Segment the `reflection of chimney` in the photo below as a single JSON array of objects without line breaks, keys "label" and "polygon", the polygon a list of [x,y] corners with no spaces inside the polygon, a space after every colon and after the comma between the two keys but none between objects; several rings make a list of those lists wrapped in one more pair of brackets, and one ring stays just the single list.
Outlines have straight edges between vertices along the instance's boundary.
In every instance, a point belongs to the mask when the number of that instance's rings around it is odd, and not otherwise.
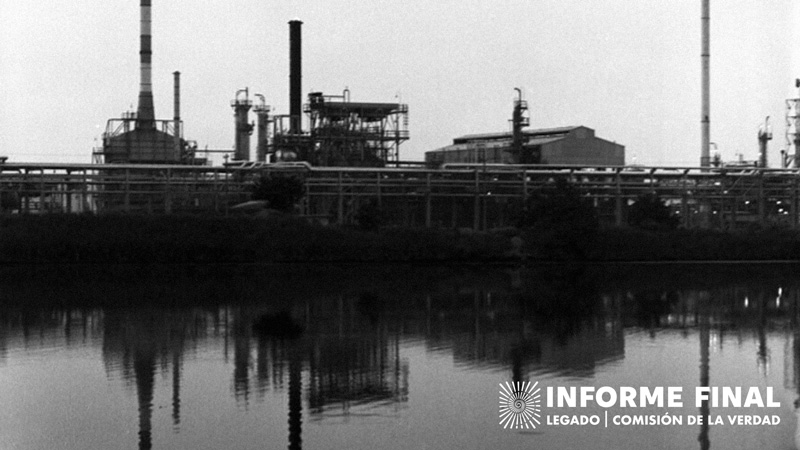
[{"label": "reflection of chimney", "polygon": [[302,447],[302,362],[299,353],[300,349],[295,346],[291,350],[289,364],[289,412],[288,416],[289,432],[289,450],[300,450]]},{"label": "reflection of chimney", "polygon": [[140,88],[137,121],[137,128],[154,128],[155,115],[154,111],[152,89],[152,70],[151,66],[152,60],[151,35],[151,0],[141,0],[140,7],[141,20],[140,25]]},{"label": "reflection of chimney", "polygon": [[301,134],[302,99],[302,59],[301,36],[301,29],[302,21],[296,19],[289,22],[290,28],[290,109],[291,123],[290,134]]},{"label": "reflection of chimney", "polygon": [[[709,374],[710,368],[710,328],[709,313],[705,308],[701,306],[698,311],[699,315],[700,339],[700,387],[709,387],[710,378]],[[708,419],[701,424],[701,429],[698,438],[701,450],[706,450],[710,449],[709,428]],[[710,416],[709,400],[702,400],[700,410],[700,415],[706,418]],[[706,305],[710,299],[707,292],[701,292],[698,299],[702,301],[701,305]]]},{"label": "reflection of chimney", "polygon": [[180,423],[180,387],[182,363],[181,358],[181,351],[175,350],[173,354],[173,364],[172,373],[173,377],[172,384],[173,394],[172,401],[172,410],[173,426],[176,430]]},{"label": "reflection of chimney", "polygon": [[140,450],[152,449],[152,439],[151,435],[152,425],[151,421],[154,393],[155,357],[154,353],[148,350],[134,353],[134,369],[136,381],[139,410],[139,446]]},{"label": "reflection of chimney", "polygon": [[239,317],[234,323],[234,393],[238,401],[241,396],[247,406],[249,394],[249,375],[251,347],[250,346],[250,336],[248,332],[248,328],[249,323],[245,321],[243,317]]}]

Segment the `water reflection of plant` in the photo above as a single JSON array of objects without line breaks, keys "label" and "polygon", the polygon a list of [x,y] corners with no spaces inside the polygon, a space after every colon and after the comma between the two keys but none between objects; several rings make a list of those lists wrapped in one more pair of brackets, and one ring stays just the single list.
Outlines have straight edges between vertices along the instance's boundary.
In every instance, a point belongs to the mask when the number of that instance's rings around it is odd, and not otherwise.
[{"label": "water reflection of plant", "polygon": [[[749,266],[750,280],[734,270],[625,268],[616,274],[594,266],[552,265],[511,272],[461,269],[380,267],[340,268],[325,276],[318,267],[296,267],[277,272],[263,267],[213,273],[204,268],[166,269],[150,274],[146,268],[100,269],[90,277],[78,269],[4,280],[0,292],[0,361],[13,336],[67,335],[85,330],[100,330],[107,371],[121,371],[137,388],[142,443],[149,439],[153,390],[157,371],[173,371],[173,426],[179,426],[181,367],[188,348],[229,342],[233,352],[232,394],[241,402],[252,401],[252,394],[272,389],[296,391],[300,379],[313,415],[320,417],[368,406],[390,411],[408,400],[408,377],[412,369],[399,348],[403,339],[420,340],[430,351],[451,353],[457,365],[504,368],[517,380],[539,371],[590,377],[597,367],[625,356],[625,327],[690,329],[698,326],[698,316],[713,327],[725,326],[727,330],[756,330],[761,337],[770,326],[791,326],[798,316],[798,286],[789,268],[755,273]],[[294,340],[259,334],[252,324],[267,313],[303,324],[304,332]],[[113,283],[93,285],[86,280],[117,278],[118,288],[108,292]],[[762,365],[769,355],[765,338],[757,356]],[[55,287],[61,297],[34,298]],[[789,366],[800,367],[800,353],[795,353]],[[33,279],[46,280],[47,290],[29,281]],[[308,279],[321,280],[323,287],[309,286]],[[296,410],[297,396],[293,402],[285,407]],[[48,299],[58,301],[58,306],[48,306]]]}]

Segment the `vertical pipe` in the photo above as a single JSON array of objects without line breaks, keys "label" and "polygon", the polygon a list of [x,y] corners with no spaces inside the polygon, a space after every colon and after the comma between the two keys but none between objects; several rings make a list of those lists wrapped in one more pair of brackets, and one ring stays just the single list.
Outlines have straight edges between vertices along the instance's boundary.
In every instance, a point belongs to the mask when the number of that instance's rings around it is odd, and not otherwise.
[{"label": "vertical pipe", "polygon": [[140,7],[140,88],[137,118],[137,128],[150,129],[155,128],[155,119],[152,90],[152,77],[151,16],[151,0],[141,0]]},{"label": "vertical pipe", "polygon": [[621,182],[621,177],[620,173],[622,169],[618,168],[616,171],[615,184],[615,226],[622,226],[623,222],[623,204]]},{"label": "vertical pipe", "polygon": [[172,180],[172,174],[171,169],[167,168],[166,173],[165,184],[164,188],[165,214],[172,214],[172,194],[171,192],[172,188],[171,184]]},{"label": "vertical pipe", "polygon": [[290,117],[290,134],[300,134],[302,129],[301,119],[302,113],[302,58],[301,31],[302,21],[296,19],[289,22],[290,28]]},{"label": "vertical pipe", "polygon": [[475,191],[474,197],[473,222],[473,231],[479,231],[480,227],[480,216],[481,212],[480,203],[480,178],[479,170],[475,169],[474,189]]},{"label": "vertical pipe", "polygon": [[45,203],[46,195],[45,184],[44,169],[42,169],[39,174],[40,174],[39,185],[39,193],[40,197],[39,202],[39,211],[41,212],[45,211],[45,207],[48,205]]},{"label": "vertical pipe", "polygon": [[182,152],[181,137],[182,135],[180,113],[180,72],[178,71],[173,72],[174,78],[174,145],[175,159],[178,160],[182,159]]},{"label": "vertical pipe", "polygon": [[701,55],[702,77],[702,102],[701,125],[702,130],[701,151],[701,159],[700,163],[701,167],[710,167],[710,0],[702,0],[702,15],[701,19],[702,31],[702,46]]},{"label": "vertical pipe", "polygon": [[377,199],[378,209],[382,208],[382,199],[381,178],[381,172],[377,172],[377,180],[376,185],[377,195]]},{"label": "vertical pipe", "polygon": [[432,210],[431,185],[431,173],[428,173],[426,179],[426,185],[425,208],[425,227],[430,229],[432,222],[431,218]]},{"label": "vertical pipe", "polygon": [[338,175],[337,182],[337,197],[338,201],[337,208],[337,225],[344,225],[344,202],[343,179],[343,174],[341,170],[336,174]]},{"label": "vertical pipe", "polygon": [[130,169],[125,169],[124,190],[124,212],[129,213],[130,211]]}]

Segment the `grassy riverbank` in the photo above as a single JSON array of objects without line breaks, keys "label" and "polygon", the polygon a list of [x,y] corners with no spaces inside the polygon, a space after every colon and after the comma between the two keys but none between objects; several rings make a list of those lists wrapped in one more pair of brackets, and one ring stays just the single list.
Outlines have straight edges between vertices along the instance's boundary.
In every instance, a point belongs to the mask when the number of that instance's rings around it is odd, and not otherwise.
[{"label": "grassy riverbank", "polygon": [[644,261],[737,261],[800,260],[800,232],[786,229],[756,229],[736,233],[700,230],[646,231],[629,228],[601,228],[591,234],[521,232],[522,242],[513,229],[479,234],[464,230],[387,228],[377,231],[363,231],[355,228],[317,226],[291,216],[264,218],[239,217],[123,216],[49,215],[45,216],[7,216],[0,219],[0,264],[36,263],[272,263],[295,262],[517,262],[519,254],[526,254],[529,261],[553,261],[580,260],[597,262]]},{"label": "grassy riverbank", "polygon": [[667,231],[647,231],[629,228],[600,229],[596,238],[591,246],[588,259],[596,261],[761,261],[793,261],[800,260],[800,232],[784,228],[757,228],[744,231],[727,232],[710,230],[690,229],[682,229]]},{"label": "grassy riverbank", "polygon": [[226,263],[419,261],[440,262],[463,261],[495,261],[508,259],[509,237],[491,233],[465,233],[419,229],[389,229],[371,232],[348,228],[312,225],[303,220],[289,216],[265,218],[227,217],[49,215],[45,216],[13,216],[0,219],[0,263]]}]

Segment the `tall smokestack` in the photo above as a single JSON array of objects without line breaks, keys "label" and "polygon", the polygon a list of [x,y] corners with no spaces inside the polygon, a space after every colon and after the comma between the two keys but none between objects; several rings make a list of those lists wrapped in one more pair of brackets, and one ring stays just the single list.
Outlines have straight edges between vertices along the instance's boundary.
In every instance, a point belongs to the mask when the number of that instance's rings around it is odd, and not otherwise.
[{"label": "tall smokestack", "polygon": [[181,158],[181,130],[180,107],[180,72],[178,71],[173,72],[174,78],[174,150],[177,158]]},{"label": "tall smokestack", "polygon": [[140,88],[137,118],[137,128],[154,128],[155,124],[155,119],[152,90],[152,69],[151,65],[152,61],[151,34],[151,0],[141,0],[140,7],[140,15],[141,13],[140,25]]},{"label": "tall smokestack", "polygon": [[702,77],[702,101],[701,124],[702,133],[701,144],[701,167],[710,167],[710,0],[702,0],[702,15],[701,19],[702,31],[702,46],[701,55]]},{"label": "tall smokestack", "polygon": [[302,21],[296,19],[289,22],[290,28],[290,111],[291,121],[290,134],[300,134],[302,130],[301,122],[302,112],[302,62],[301,39],[301,29]]}]

